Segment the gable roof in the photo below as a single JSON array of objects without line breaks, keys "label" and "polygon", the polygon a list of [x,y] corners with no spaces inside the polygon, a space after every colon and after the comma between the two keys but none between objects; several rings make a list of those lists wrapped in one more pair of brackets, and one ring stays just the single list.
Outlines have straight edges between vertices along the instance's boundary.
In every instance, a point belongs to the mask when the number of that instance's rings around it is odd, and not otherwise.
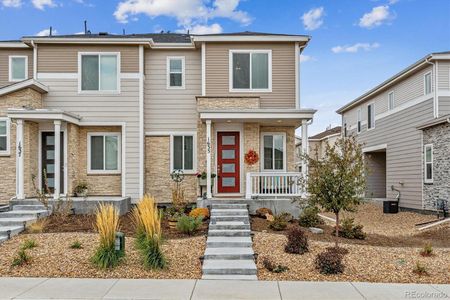
[{"label": "gable roof", "polygon": [[5,86],[1,88],[0,89],[0,96],[6,95],[26,88],[30,88],[42,94],[43,93],[48,93],[49,90],[47,86],[36,80],[32,79],[29,79],[22,81]]},{"label": "gable roof", "polygon": [[325,138],[329,136],[341,133],[341,126],[337,126],[330,129],[328,129],[324,131],[313,136],[309,137],[309,140],[320,140]]}]

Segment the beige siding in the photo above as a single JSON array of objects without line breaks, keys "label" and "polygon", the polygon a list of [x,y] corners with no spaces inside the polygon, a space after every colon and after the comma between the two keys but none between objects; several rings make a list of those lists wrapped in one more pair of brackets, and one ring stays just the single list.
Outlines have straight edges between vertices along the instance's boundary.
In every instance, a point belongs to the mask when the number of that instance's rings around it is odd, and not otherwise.
[{"label": "beige siding", "polygon": [[[278,43],[274,44],[264,43],[206,43],[206,96],[223,96],[227,95],[238,96],[261,96],[261,108],[295,108],[295,47],[294,43]],[[272,50],[272,92],[268,93],[229,93],[229,50],[233,49],[265,49]]]},{"label": "beige siding", "polygon": [[449,90],[450,88],[450,62],[448,61],[438,61],[438,89],[441,90]]},{"label": "beige siding", "polygon": [[139,70],[139,59],[138,46],[128,46],[106,45],[99,46],[95,45],[39,45],[38,52],[38,66],[37,68],[39,73],[78,73],[78,52],[120,52],[121,58],[121,73],[137,73]]},{"label": "beige siding", "polygon": [[[201,55],[199,50],[173,51],[147,50],[145,53],[145,81],[144,88],[145,102],[144,106],[145,132],[156,131],[196,131],[197,127],[197,115],[196,96],[201,95]],[[167,67],[166,62],[168,56],[185,56],[185,89],[167,89]]]},{"label": "beige siding", "polygon": [[9,82],[9,56],[17,55],[21,56],[24,55],[28,56],[28,79],[33,77],[33,49],[22,49],[18,48],[16,49],[0,49],[0,88],[7,85],[14,83],[15,82]]}]

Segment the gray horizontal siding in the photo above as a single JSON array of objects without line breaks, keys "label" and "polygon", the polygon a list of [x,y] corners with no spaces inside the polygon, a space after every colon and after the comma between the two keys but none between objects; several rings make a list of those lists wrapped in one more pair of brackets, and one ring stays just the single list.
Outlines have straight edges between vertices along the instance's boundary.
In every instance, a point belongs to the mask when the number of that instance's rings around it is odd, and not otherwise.
[{"label": "gray horizontal siding", "polygon": [[438,89],[442,90],[449,90],[450,88],[450,62],[446,61],[438,61]]},{"label": "gray horizontal siding", "polygon": [[367,175],[366,197],[379,198],[386,198],[386,154],[381,152],[374,152],[372,153],[366,153],[365,158],[369,171]]},{"label": "gray horizontal siding", "polygon": [[439,115],[442,116],[450,114],[450,97],[446,96],[448,97],[439,97]]}]

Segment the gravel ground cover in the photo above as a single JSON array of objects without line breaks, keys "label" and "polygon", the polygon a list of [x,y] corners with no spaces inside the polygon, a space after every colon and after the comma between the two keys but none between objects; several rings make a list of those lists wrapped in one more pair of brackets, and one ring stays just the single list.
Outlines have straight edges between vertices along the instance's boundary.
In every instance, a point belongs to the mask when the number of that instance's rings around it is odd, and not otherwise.
[{"label": "gravel ground cover", "polygon": [[[337,275],[322,275],[315,269],[314,262],[316,255],[334,244],[328,242],[310,241],[310,251],[302,255],[284,253],[284,247],[287,240],[285,235],[263,232],[257,232],[255,236],[253,245],[255,252],[259,253],[257,266],[259,280],[294,280],[317,281],[365,281],[369,282],[428,283],[450,283],[450,249],[434,249],[435,255],[430,257],[422,257],[419,253],[421,248],[397,247],[380,247],[364,245],[346,244],[340,244],[349,250],[343,261],[345,268],[344,273]],[[272,273],[264,268],[262,262],[265,257],[271,259],[274,263],[287,266],[289,270],[283,273]],[[420,262],[426,269],[429,274],[420,276],[412,272],[416,262]]]},{"label": "gravel ground cover", "polygon": [[[134,246],[134,238],[126,236],[126,258],[119,266],[111,270],[99,270],[90,263],[90,259],[98,244],[98,236],[93,233],[74,232],[67,233],[22,234],[0,245],[0,276],[39,277],[72,277],[89,278],[93,277],[100,278],[150,278],[191,279],[201,278],[201,264],[199,258],[204,253],[206,237],[200,236],[185,238],[169,239],[164,242],[163,251],[169,263],[166,270],[147,270],[141,265],[139,255]],[[33,239],[39,244],[35,248],[26,250],[31,257],[31,263],[17,267],[12,267],[11,264],[21,245],[26,239]],[[82,244],[83,249],[70,249],[70,245],[77,240]]]}]

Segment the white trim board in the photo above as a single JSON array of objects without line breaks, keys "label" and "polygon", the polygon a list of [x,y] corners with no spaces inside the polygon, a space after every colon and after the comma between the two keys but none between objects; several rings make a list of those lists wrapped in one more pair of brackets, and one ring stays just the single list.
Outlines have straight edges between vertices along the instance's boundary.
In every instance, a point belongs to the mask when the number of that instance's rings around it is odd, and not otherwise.
[{"label": "white trim board", "polygon": [[0,157],[5,156],[10,156],[11,154],[11,139],[10,130],[11,122],[10,118],[6,117],[0,117],[0,121],[6,121],[6,150],[2,151],[0,151]]},{"label": "white trim board", "polygon": [[[47,73],[39,72],[41,73],[37,73],[37,77],[39,80],[46,79],[78,79],[78,73]],[[141,76],[140,73],[119,73],[120,79],[140,79]]]},{"label": "white trim board", "polygon": [[[26,55],[10,55],[8,58],[8,81],[11,82],[18,82],[30,79],[28,75],[28,56]],[[14,59],[15,58],[21,58],[25,59],[25,63],[24,68],[25,66],[24,78],[16,79],[15,80],[12,76],[12,59]]]}]

